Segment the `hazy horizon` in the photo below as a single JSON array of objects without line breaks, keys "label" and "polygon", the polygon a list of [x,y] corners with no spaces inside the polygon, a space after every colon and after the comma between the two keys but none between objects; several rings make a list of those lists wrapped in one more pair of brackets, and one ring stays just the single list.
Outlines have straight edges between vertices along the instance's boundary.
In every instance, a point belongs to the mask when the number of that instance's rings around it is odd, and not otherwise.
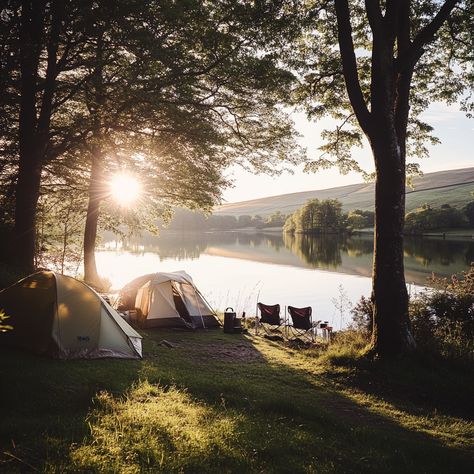
[{"label": "hazy horizon", "polygon": [[[287,172],[275,177],[262,174],[256,174],[245,171],[237,167],[232,167],[227,174],[234,180],[234,187],[223,191],[223,204],[244,201],[282,194],[331,188],[359,183],[363,181],[362,176],[358,173],[353,172],[342,176],[336,168],[320,171],[316,173],[304,173],[301,165],[292,167],[294,175]],[[410,160],[421,165],[421,170],[426,173],[471,167],[474,163],[472,148],[474,141],[474,122],[462,112],[457,104],[448,106],[442,103],[433,103],[423,115],[423,119],[434,127],[434,135],[442,141],[439,145],[428,146],[430,158]],[[329,127],[330,122],[326,119],[316,123],[308,121],[303,113],[294,113],[295,128],[302,136],[300,143],[306,147],[311,158],[316,159],[319,155],[318,147],[323,143],[320,137],[322,129]],[[359,161],[365,171],[373,171],[373,165],[371,153],[367,143],[361,148],[354,148],[353,154]],[[450,154],[453,159],[445,160]]]}]

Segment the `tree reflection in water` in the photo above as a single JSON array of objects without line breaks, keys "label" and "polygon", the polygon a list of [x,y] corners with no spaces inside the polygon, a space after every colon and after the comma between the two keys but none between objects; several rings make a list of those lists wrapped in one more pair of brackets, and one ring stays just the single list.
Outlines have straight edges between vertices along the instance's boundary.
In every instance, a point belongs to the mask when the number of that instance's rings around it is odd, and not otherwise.
[{"label": "tree reflection in water", "polygon": [[425,267],[430,267],[434,265],[448,266],[457,262],[464,262],[467,266],[473,261],[474,253],[474,242],[465,240],[446,240],[439,238],[432,238],[413,237],[405,239],[405,256],[413,257],[421,264]]},{"label": "tree reflection in water", "polygon": [[299,234],[283,234],[283,239],[287,248],[313,268],[336,268],[342,263],[341,252],[345,244],[345,238],[338,235],[323,236],[319,235]]},{"label": "tree reflection in water", "polygon": [[[165,231],[158,236],[147,235],[122,242],[121,249],[139,255],[149,252],[159,255],[160,260],[173,259],[178,261],[188,259],[197,259],[203,254],[209,253],[212,248],[213,253],[232,256],[232,252],[238,252],[239,258],[263,262],[260,257],[265,253],[267,263],[281,263],[299,266],[303,264],[308,267],[342,271],[351,274],[354,268],[365,268],[363,274],[370,275],[371,261],[373,249],[373,239],[371,235],[350,236],[334,235],[322,235],[239,232],[198,232],[178,233]],[[465,270],[474,259],[474,240],[444,240],[440,238],[425,238],[405,237],[405,261],[407,269],[428,275],[432,272],[445,276]]]}]

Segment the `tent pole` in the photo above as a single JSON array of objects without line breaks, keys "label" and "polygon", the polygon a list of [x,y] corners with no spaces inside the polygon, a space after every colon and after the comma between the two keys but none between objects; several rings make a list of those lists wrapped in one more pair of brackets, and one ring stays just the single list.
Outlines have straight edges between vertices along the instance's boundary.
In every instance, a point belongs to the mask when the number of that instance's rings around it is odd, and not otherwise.
[{"label": "tent pole", "polygon": [[204,329],[206,328],[203,317],[199,302],[198,297],[197,290],[193,283],[193,288],[195,295],[196,301],[199,311],[202,323],[202,325]]},{"label": "tent pole", "polygon": [[255,335],[258,335],[258,321],[259,323],[258,316],[258,306],[260,290],[257,295],[256,307],[255,320]]},{"label": "tent pole", "polygon": [[200,291],[200,290],[195,287],[195,292],[201,297],[211,310],[213,315],[215,316],[219,323],[219,326],[221,326],[221,324],[218,318],[217,313],[205,297]]},{"label": "tent pole", "polygon": [[195,288],[195,292],[200,296],[209,307],[212,311],[215,316],[217,316],[217,315],[216,311],[215,311],[207,300],[204,296],[199,290],[200,289]]}]

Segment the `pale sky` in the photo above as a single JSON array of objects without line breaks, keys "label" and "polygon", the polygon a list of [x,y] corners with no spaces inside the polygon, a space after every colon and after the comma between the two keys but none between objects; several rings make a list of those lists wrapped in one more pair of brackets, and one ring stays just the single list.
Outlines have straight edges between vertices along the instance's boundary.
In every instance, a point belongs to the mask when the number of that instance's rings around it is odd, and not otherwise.
[{"label": "pale sky", "polygon": [[[418,160],[421,164],[421,170],[425,173],[450,169],[462,168],[474,166],[474,119],[466,118],[465,113],[460,111],[457,105],[448,106],[441,103],[433,103],[422,117],[434,128],[434,134],[441,140],[441,144],[429,147],[430,154],[429,158]],[[336,168],[329,170],[324,170],[314,174],[303,173],[302,166],[294,167],[294,174],[287,173],[274,177],[261,174],[255,175],[236,167],[229,170],[228,175],[234,180],[234,187],[224,191],[224,202],[236,202],[274,195],[335,187],[362,182],[361,176],[355,172],[344,176],[340,174]],[[310,124],[303,114],[298,113],[293,115],[296,128],[303,137],[300,143],[307,148],[309,156],[315,158],[320,155],[318,148],[322,143],[320,136],[321,131],[325,128],[324,122]],[[362,149],[354,148],[353,153],[365,170],[373,171],[373,164],[370,150],[367,146]]]}]

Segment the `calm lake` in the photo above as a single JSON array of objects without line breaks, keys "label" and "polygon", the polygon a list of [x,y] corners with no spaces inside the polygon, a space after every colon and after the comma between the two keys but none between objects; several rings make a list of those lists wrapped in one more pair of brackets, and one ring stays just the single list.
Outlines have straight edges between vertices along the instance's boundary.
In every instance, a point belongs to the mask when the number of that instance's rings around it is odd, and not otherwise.
[{"label": "calm lake", "polygon": [[[151,272],[185,270],[192,276],[197,286],[215,309],[223,310],[230,305],[240,314],[244,311],[249,315],[254,315],[257,300],[270,304],[301,306],[312,305],[316,319],[329,321],[336,329],[350,321],[349,307],[363,295],[369,295],[373,242],[371,236],[340,237],[334,236],[283,235],[279,233],[213,232],[199,233],[172,233],[164,232],[159,237],[148,236],[125,243],[104,239],[101,248],[97,253],[97,262],[99,273],[110,280],[114,289],[118,289],[135,277]],[[406,281],[410,292],[416,291],[426,284],[426,280],[433,272],[440,276],[447,276],[467,269],[474,256],[474,241],[469,239],[459,240],[444,240],[440,238],[407,238],[405,244]],[[343,314],[336,308],[335,299],[339,301],[343,300]]]}]

